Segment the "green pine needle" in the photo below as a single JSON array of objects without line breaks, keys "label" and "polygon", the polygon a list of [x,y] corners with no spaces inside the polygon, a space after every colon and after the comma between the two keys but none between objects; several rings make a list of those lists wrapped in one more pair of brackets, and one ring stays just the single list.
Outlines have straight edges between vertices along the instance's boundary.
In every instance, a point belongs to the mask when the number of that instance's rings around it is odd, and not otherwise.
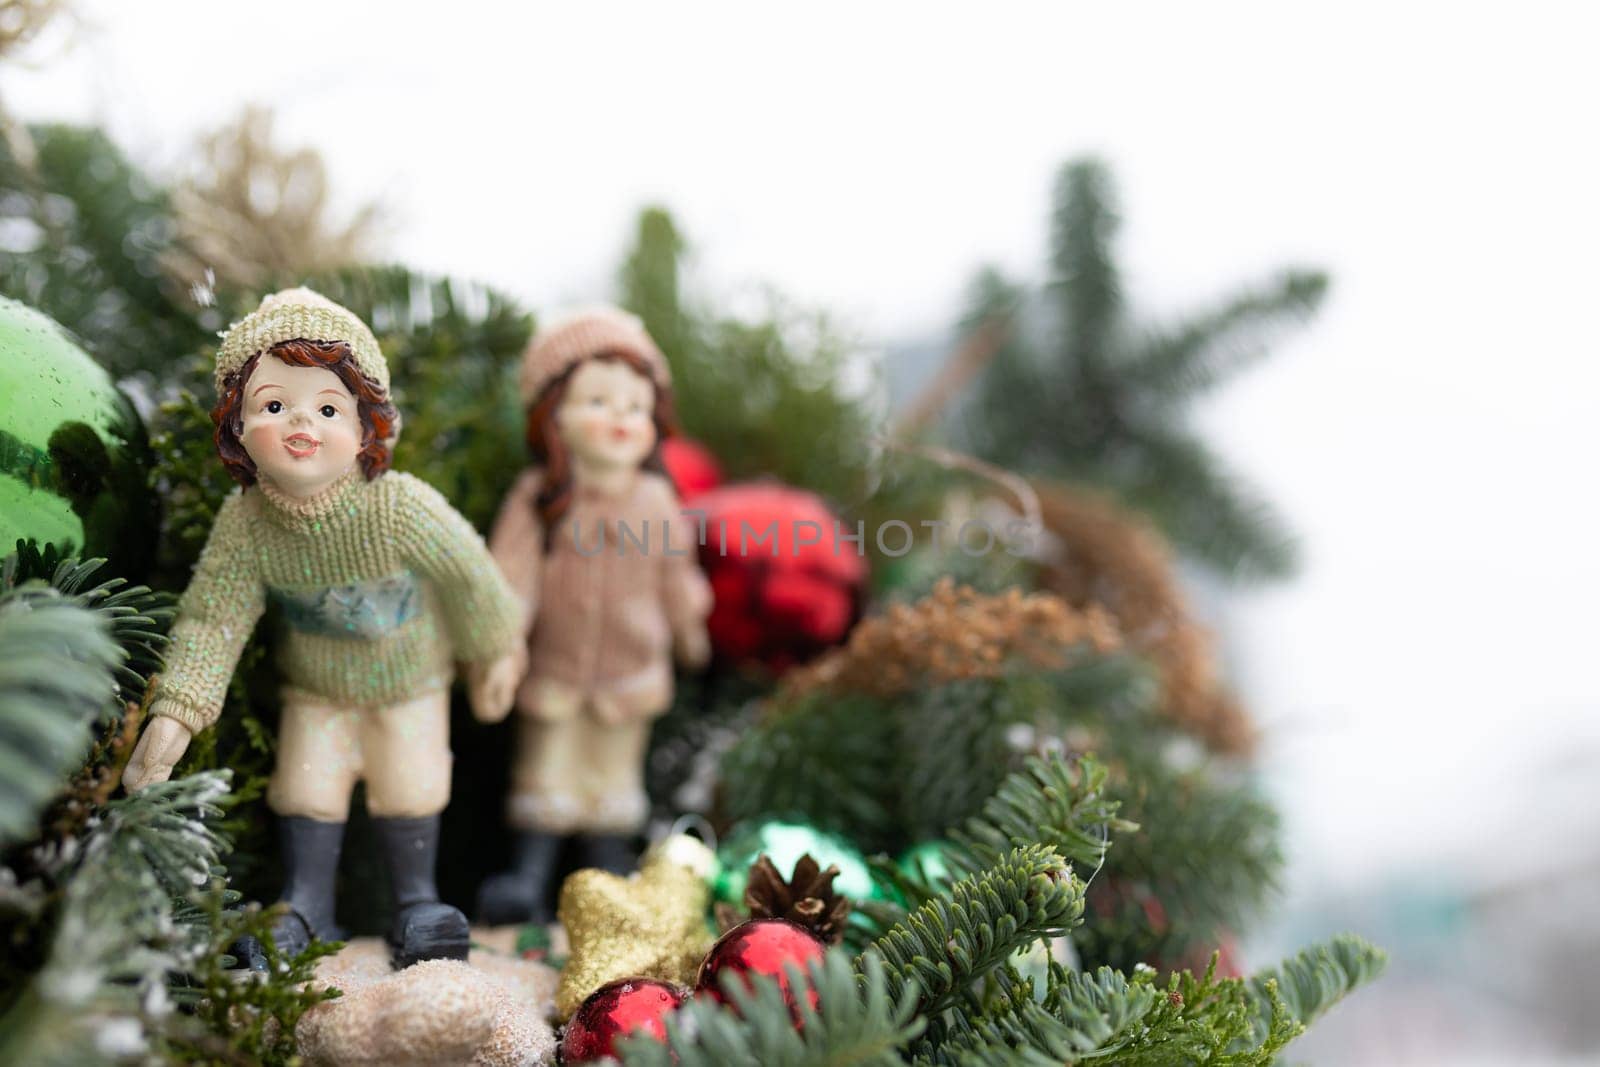
[{"label": "green pine needle", "polygon": [[[666,1044],[642,1037],[621,1042],[620,1051],[627,1067],[847,1067],[890,1067],[904,1062],[899,1051],[919,1035],[925,1024],[915,1016],[916,988],[893,982],[879,959],[866,959],[858,977],[846,952],[836,948],[803,969],[792,965],[787,973],[792,996],[786,999],[776,980],[756,975],[748,986],[739,975],[723,975],[722,987],[732,1003],[727,1007],[700,996],[668,1019]],[[813,1009],[807,990],[815,990],[818,1005]]]},{"label": "green pine needle", "polygon": [[31,836],[41,810],[61,790],[64,779],[81,765],[87,755],[92,725],[116,693],[115,670],[123,658],[103,615],[79,605],[49,587],[32,586],[0,592],[0,848]]},{"label": "green pine needle", "polygon": [[96,612],[106,621],[110,635],[123,653],[117,668],[118,702],[139,701],[150,675],[160,668],[167,630],[174,614],[174,599],[170,594],[158,593],[143,585],[129,585],[125,578],[112,576],[94,583],[108,561],[102,558],[83,560],[72,557],[59,558],[51,545],[41,552],[32,542],[18,542],[18,550],[0,563],[0,592],[16,588],[32,579],[44,581],[72,602]]},{"label": "green pine needle", "polygon": [[1223,465],[1188,426],[1188,408],[1196,397],[1266,356],[1285,330],[1308,319],[1322,303],[1329,280],[1320,270],[1288,269],[1169,326],[1152,327],[1132,320],[1113,253],[1120,219],[1113,176],[1103,163],[1090,159],[1070,162],[1060,172],[1052,202],[1050,271],[1041,299],[1028,300],[1024,288],[989,269],[979,273],[963,323],[1002,320],[1013,325],[979,382],[958,426],[963,443],[1000,466],[1105,488],[1152,518],[1182,551],[1224,575],[1241,579],[1279,578],[1291,573],[1296,563],[1293,538],[1271,509]]},{"label": "green pine needle", "polygon": [[1084,886],[1061,856],[1046,846],[1036,844],[1014,849],[991,868],[953,884],[945,894],[929,899],[877,941],[863,955],[880,955],[888,965],[892,989],[916,984],[921,989],[921,1011],[933,1017],[954,1004],[971,985],[1021,949],[1041,939],[1062,935],[1083,921]]},{"label": "green pine needle", "polygon": [[949,862],[958,877],[972,875],[1000,861],[1008,850],[1042,842],[1081,867],[1085,879],[1100,867],[1109,846],[1111,831],[1137,831],[1138,825],[1115,817],[1119,804],[1107,796],[1108,769],[1091,755],[1073,763],[1060,757],[1028,759],[1024,770],[1011,774],[977,815],[950,835],[955,847],[949,851]]}]

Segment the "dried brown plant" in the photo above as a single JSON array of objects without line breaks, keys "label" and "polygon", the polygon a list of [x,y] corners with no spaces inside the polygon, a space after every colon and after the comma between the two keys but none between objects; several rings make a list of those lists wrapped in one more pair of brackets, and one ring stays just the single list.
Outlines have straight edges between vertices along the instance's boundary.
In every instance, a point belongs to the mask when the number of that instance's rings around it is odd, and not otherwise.
[{"label": "dried brown plant", "polygon": [[1148,523],[1099,492],[1036,481],[1043,524],[1058,546],[1041,568],[1040,583],[1080,610],[1095,604],[1108,611],[1133,650],[1149,658],[1160,674],[1162,713],[1221,753],[1248,755],[1254,744],[1254,729],[1241,705],[1220,679],[1211,635],[1196,619],[1178,579],[1173,554],[1162,536]]},{"label": "dried brown plant", "polygon": [[[17,65],[23,61],[23,56],[51,24],[60,21],[77,22],[80,18],[67,0],[0,0],[0,62]],[[13,117],[8,109],[0,103],[0,138],[4,139],[8,153],[27,175],[32,173],[36,160],[35,146],[25,124]],[[70,34],[63,48],[70,47],[74,34]],[[34,62],[42,62],[41,57],[33,56]]]},{"label": "dried brown plant", "polygon": [[72,15],[71,5],[65,0],[0,0],[0,59],[13,60],[40,37],[48,26],[59,18]]},{"label": "dried brown plant", "polygon": [[929,595],[911,604],[897,604],[857,625],[846,645],[789,675],[781,701],[817,689],[889,697],[926,686],[966,679],[996,676],[1020,662],[1046,670],[1064,666],[1085,646],[1102,653],[1120,648],[1123,639],[1113,617],[1097,604],[1078,609],[1052,593],[1025,593],[1016,587],[996,595],[983,594],[945,579]]},{"label": "dried brown plant", "polygon": [[275,280],[291,280],[313,272],[357,264],[372,257],[381,213],[372,203],[359,209],[349,223],[341,227],[333,223],[327,166],[315,149],[286,150],[273,141],[273,114],[262,108],[248,108],[238,120],[202,138],[198,147],[200,161],[193,174],[178,185],[172,198],[177,230],[176,248],[166,259],[167,272],[193,290],[219,284],[254,289]]}]

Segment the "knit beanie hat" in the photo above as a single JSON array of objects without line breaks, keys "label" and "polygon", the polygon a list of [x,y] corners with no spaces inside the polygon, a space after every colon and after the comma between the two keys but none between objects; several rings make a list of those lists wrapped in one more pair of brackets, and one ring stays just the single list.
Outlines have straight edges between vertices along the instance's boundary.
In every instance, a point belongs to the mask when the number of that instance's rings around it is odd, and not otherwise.
[{"label": "knit beanie hat", "polygon": [[657,389],[670,387],[670,372],[664,356],[636,317],[617,308],[601,307],[576,313],[552,323],[535,336],[525,353],[521,370],[520,391],[524,407],[532,405],[550,383],[581,360],[605,351],[624,351],[637,357],[647,365]]},{"label": "knit beanie hat", "polygon": [[236,372],[253,356],[280,342],[291,340],[304,340],[330,342],[343,341],[350,345],[357,368],[367,377],[376,381],[386,396],[389,391],[389,369],[374,334],[355,314],[308,288],[300,287],[268,295],[257,309],[232,326],[224,335],[217,354],[215,381],[220,394],[226,376]]}]

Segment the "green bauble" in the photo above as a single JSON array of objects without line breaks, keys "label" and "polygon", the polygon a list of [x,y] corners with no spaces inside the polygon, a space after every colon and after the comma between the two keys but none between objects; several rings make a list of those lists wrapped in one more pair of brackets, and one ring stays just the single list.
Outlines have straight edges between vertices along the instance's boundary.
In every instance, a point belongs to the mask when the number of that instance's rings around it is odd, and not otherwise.
[{"label": "green bauble", "polygon": [[935,840],[922,842],[907,849],[896,860],[896,864],[901,870],[914,877],[920,873],[921,877],[929,881],[938,882],[950,880],[951,873],[946,855],[947,846],[945,842]]},{"label": "green bauble", "polygon": [[718,851],[721,868],[713,883],[713,895],[716,900],[734,904],[742,902],[750,867],[764,852],[786,879],[792,878],[795,865],[807,852],[824,868],[837,864],[840,873],[833,883],[834,890],[854,900],[863,900],[880,896],[862,853],[844,839],[803,824],[768,821],[737,827]]},{"label": "green bauble", "polygon": [[146,482],[151,457],[143,425],[128,399],[118,390],[107,373],[52,319],[16,301],[0,296],[0,557],[10,552],[19,538],[71,548],[86,556],[107,556],[118,575],[137,578],[146,570],[155,531],[155,504]]}]

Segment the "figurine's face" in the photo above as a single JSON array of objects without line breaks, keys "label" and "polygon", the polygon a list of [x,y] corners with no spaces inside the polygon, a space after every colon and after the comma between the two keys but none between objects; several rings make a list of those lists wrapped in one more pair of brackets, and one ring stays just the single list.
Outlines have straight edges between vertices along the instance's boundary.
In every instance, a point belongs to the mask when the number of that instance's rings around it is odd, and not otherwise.
[{"label": "figurine's face", "polygon": [[655,446],[657,437],[653,418],[654,386],[650,379],[620,361],[588,360],[572,374],[564,399],[554,414],[558,431],[577,464],[599,469],[638,468]]},{"label": "figurine's face", "polygon": [[261,475],[291,497],[311,497],[332,484],[352,467],[360,450],[363,433],[357,401],[336,374],[326,368],[289,365],[269,354],[260,360],[244,389],[242,444]]}]

